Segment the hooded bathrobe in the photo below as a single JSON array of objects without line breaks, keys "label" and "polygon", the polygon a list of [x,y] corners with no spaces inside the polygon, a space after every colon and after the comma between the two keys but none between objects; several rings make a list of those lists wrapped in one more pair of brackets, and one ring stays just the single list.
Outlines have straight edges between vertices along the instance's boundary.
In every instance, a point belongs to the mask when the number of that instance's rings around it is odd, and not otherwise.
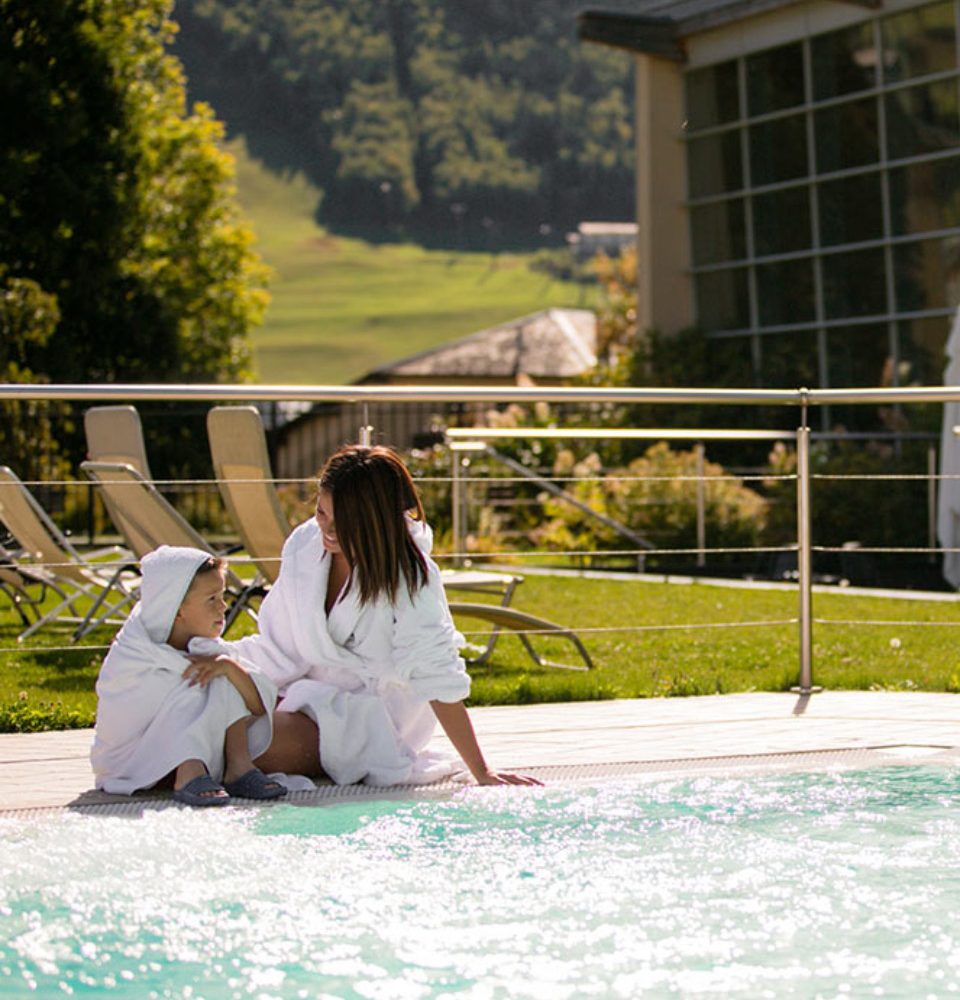
[{"label": "hooded bathrobe", "polygon": [[[338,785],[362,781],[377,785],[429,782],[464,769],[461,761],[425,750],[437,723],[429,701],[458,702],[469,694],[470,680],[459,652],[465,642],[454,626],[436,564],[427,557],[428,580],[412,597],[402,580],[395,604],[383,596],[365,605],[360,603],[355,582],[351,579],[328,614],[324,610],[332,557],[325,551],[319,526],[313,518],[297,527],[284,544],[280,575],[262,604],[259,617],[260,633],[234,643],[237,651],[275,681],[284,696],[278,710],[304,712],[318,724],[320,764]],[[425,524],[409,521],[412,536],[426,557],[431,548],[432,534]]]},{"label": "hooded bathrobe", "polygon": [[[237,688],[225,677],[215,677],[207,686],[191,686],[181,677],[189,662],[186,655],[167,643],[175,617],[197,571],[210,555],[194,548],[162,546],[141,560],[142,576],[140,599],[115,639],[101,669],[96,686],[98,701],[95,734],[91,757],[97,787],[107,792],[126,794],[152,786],[186,760],[200,759],[214,779],[221,781],[224,767],[224,736],[229,725],[251,714]],[[255,718],[247,730],[251,757],[264,753],[272,738],[272,714],[277,698],[276,685],[245,662],[267,712]],[[188,646],[193,653],[231,652],[221,640],[195,639]]]}]

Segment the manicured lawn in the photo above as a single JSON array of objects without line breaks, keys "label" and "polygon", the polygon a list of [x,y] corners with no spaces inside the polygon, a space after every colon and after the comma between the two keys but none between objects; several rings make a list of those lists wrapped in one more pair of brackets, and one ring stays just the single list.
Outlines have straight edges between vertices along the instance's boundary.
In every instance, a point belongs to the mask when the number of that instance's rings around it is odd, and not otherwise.
[{"label": "manicured lawn", "polygon": [[259,382],[273,384],[339,384],[349,382],[380,365],[516,317],[550,307],[591,306],[593,292],[579,285],[556,281],[529,268],[530,254],[433,250],[406,243],[375,243],[329,234],[313,220],[318,194],[302,177],[280,178],[247,156],[242,142],[234,141],[229,147],[236,157],[239,200],[257,235],[259,252],[275,272],[265,324],[252,335]]},{"label": "manicured lawn", "polygon": [[[513,606],[578,628],[597,668],[587,674],[534,666],[515,637],[503,635],[490,665],[474,670],[473,705],[721,693],[754,690],[786,690],[797,681],[797,626],[792,624],[729,628],[641,630],[649,626],[776,621],[796,618],[796,595],[789,591],[738,589],[703,584],[669,584],[660,582],[575,579],[530,575],[517,591]],[[953,601],[906,600],[855,596],[839,591],[814,596],[814,613],[819,619],[906,622],[910,625],[816,624],[814,635],[814,681],[829,688],[868,689],[872,687],[942,691],[960,691],[960,656],[957,647],[960,604]],[[79,712],[79,721],[90,724],[96,707],[93,689],[102,650],[85,649],[46,653],[16,651],[14,615],[5,607],[0,608],[0,724],[4,707],[17,703],[22,691],[29,706],[51,703]],[[62,644],[65,632],[46,630],[29,643],[30,648]],[[572,660],[570,646],[554,639],[542,647],[552,659]],[[112,632],[106,629],[90,636],[85,645],[108,643]],[[461,621],[464,632],[483,630],[474,618]]]}]

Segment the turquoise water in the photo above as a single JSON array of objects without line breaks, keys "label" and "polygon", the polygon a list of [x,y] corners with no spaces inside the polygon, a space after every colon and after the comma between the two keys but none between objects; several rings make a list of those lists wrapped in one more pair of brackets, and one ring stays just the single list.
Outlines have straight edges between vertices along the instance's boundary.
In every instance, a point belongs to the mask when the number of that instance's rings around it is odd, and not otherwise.
[{"label": "turquoise water", "polygon": [[287,804],[263,810],[161,810],[134,819],[68,814],[0,821],[0,997],[359,998],[366,1000],[690,997],[939,997],[960,993],[960,769],[896,766],[860,771],[660,778],[538,789],[464,789],[441,801],[352,801],[309,808]]}]

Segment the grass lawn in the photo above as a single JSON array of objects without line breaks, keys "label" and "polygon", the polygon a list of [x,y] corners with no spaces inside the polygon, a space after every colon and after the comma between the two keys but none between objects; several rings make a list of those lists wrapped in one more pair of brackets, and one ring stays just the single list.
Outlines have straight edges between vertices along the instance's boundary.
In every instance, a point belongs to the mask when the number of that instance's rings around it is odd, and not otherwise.
[{"label": "grass lawn", "polygon": [[530,254],[432,250],[411,244],[367,242],[328,233],[313,220],[319,193],[300,176],[282,179],[249,157],[241,139],[228,146],[236,158],[239,201],[258,238],[257,249],[275,273],[270,289],[272,298],[263,326],[252,337],[258,382],[270,384],[339,384],[349,382],[380,365],[517,317],[549,307],[592,306],[594,292],[580,285],[556,281],[529,268]]},{"label": "grass lawn", "polygon": [[[529,575],[514,597],[514,607],[577,627],[596,665],[589,674],[534,666],[515,637],[504,634],[489,665],[475,669],[471,704],[497,704],[705,694],[755,690],[787,690],[797,679],[797,626],[792,624],[755,627],[629,631],[630,627],[702,623],[780,621],[796,617],[796,595],[791,591],[736,589],[700,583],[680,585],[649,581],[592,580]],[[828,688],[960,691],[960,665],[957,602],[859,597],[839,591],[814,596],[814,613],[818,619],[910,622],[906,625],[816,624],[814,635],[814,681]],[[103,650],[84,649],[46,653],[16,651],[16,623],[11,610],[0,608],[0,728],[8,727],[11,706],[22,715],[24,706],[59,705],[79,724],[92,724],[95,709],[94,684]],[[61,644],[66,633],[48,628],[27,644],[31,648]],[[542,649],[552,658],[571,661],[570,645],[554,639]],[[112,632],[106,628],[90,636],[86,644],[108,643]],[[482,628],[474,619],[461,621],[464,632]],[[253,627],[247,622],[234,636]],[[944,622],[943,628],[922,624]]]}]

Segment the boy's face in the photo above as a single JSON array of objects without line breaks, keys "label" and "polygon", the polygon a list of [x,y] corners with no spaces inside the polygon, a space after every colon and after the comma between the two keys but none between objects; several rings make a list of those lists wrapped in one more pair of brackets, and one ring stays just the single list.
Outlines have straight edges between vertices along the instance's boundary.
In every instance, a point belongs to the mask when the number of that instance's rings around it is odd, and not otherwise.
[{"label": "boy's face", "polygon": [[174,621],[174,631],[187,638],[201,637],[208,638],[219,638],[225,623],[226,603],[224,599],[225,575],[222,569],[203,573],[195,578],[183,601]]}]

